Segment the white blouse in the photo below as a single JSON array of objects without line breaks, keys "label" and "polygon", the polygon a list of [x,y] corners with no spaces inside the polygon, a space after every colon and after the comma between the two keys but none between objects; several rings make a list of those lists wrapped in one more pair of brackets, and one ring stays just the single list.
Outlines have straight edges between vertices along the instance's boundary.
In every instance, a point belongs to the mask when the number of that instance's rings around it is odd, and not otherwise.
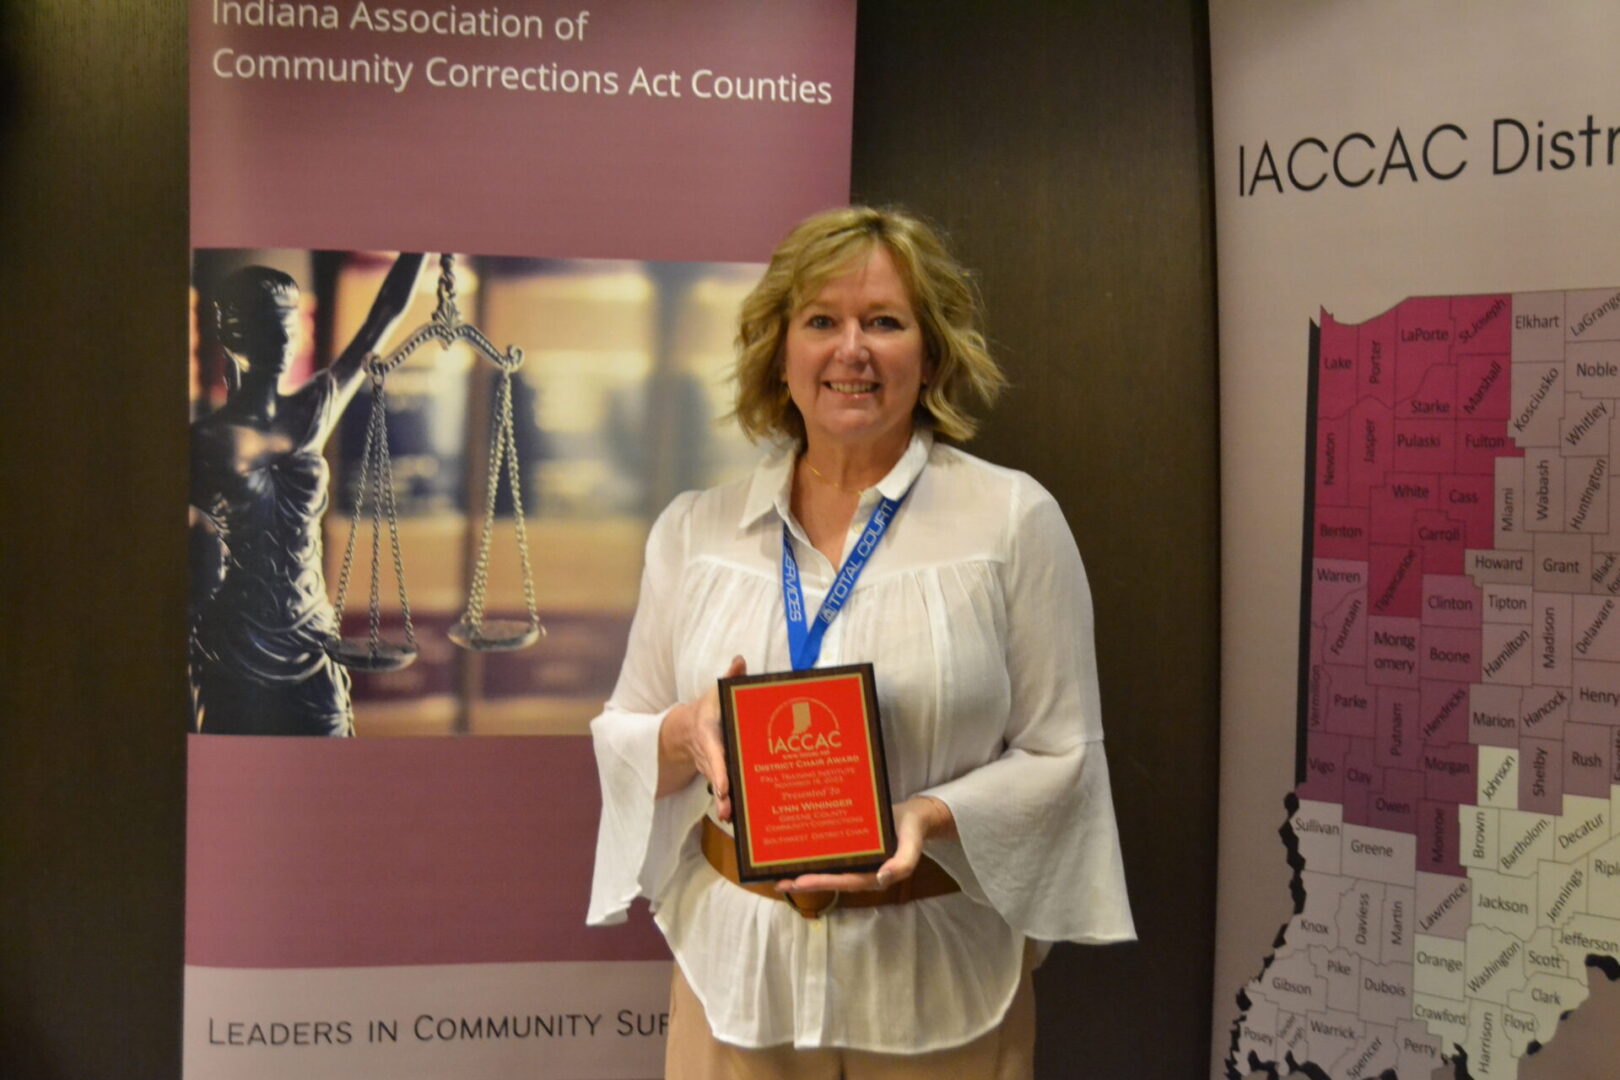
[{"label": "white blouse", "polygon": [[930,794],[951,807],[961,839],[928,841],[924,849],[962,885],[962,892],[898,905],[833,911],[819,919],[804,919],[789,905],[730,885],[710,867],[698,847],[696,826],[713,804],[701,776],[673,796],[656,799],[658,726],[671,705],[700,697],[738,654],[752,674],[790,668],[780,577],[781,525],[787,522],[811,615],[838,572],[813,546],[789,510],[793,454],[780,450],[741,482],[677,497],[653,526],[628,653],[612,698],[591,725],[604,798],[588,922],[619,923],[634,898],[644,895],[719,1039],[745,1048],[790,1044],[915,1054],[960,1045],[999,1024],[1019,980],[1025,938],[1101,943],[1134,940],[1102,740],[1089,591],[1076,547],[1056,501],[1031,478],[937,443],[923,430],[883,482],[863,494],[844,545],[858,539],[878,498],[911,491],[826,636],[818,666],[873,662],[893,799]]}]

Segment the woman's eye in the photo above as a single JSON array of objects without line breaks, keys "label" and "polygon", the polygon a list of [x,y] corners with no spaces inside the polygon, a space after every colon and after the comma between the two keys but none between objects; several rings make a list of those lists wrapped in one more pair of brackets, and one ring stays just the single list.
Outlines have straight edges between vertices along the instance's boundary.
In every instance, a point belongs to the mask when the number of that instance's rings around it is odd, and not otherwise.
[{"label": "woman's eye", "polygon": [[810,315],[806,321],[806,326],[811,329],[831,329],[834,325],[834,321],[830,316],[823,314]]},{"label": "woman's eye", "polygon": [[903,325],[899,318],[891,315],[880,315],[870,321],[873,326],[891,330],[898,330],[903,328]]}]

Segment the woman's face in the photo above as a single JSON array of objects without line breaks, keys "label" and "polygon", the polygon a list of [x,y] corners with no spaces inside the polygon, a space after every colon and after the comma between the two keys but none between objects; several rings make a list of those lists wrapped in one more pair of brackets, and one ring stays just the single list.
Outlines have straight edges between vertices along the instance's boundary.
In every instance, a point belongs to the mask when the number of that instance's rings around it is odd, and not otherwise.
[{"label": "woman's face", "polygon": [[851,448],[889,448],[908,439],[922,382],[931,374],[923,337],[907,288],[885,246],[877,244],[869,255],[856,259],[849,271],[829,281],[820,293],[790,316],[786,338],[784,373],[790,396],[802,415],[809,445],[832,442]]},{"label": "woman's face", "polygon": [[229,350],[243,357],[252,368],[267,367],[279,372],[285,369],[290,362],[301,323],[301,317],[296,294],[289,301],[280,297],[256,306],[223,328],[222,338]]}]

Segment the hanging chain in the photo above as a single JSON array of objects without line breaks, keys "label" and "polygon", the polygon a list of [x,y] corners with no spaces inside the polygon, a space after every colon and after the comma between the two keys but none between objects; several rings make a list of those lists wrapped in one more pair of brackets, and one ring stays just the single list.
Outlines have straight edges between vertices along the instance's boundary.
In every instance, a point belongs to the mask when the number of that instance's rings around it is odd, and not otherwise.
[{"label": "hanging chain", "polygon": [[[390,454],[386,452],[386,427],[380,432],[383,449],[377,472],[380,489],[378,502],[386,502],[386,517],[389,529],[393,563],[395,569],[398,596],[407,644],[414,653],[416,646],[414,626],[407,594],[399,531],[398,515]],[[373,613],[372,648],[375,653],[377,637],[377,579],[379,573],[374,549],[373,564]],[[378,398],[380,404],[384,399],[384,393],[379,385]],[[381,412],[386,416],[386,407]]]},{"label": "hanging chain", "polygon": [[[363,512],[365,492],[368,484],[375,431],[375,424],[368,419],[368,423],[358,482],[355,487],[349,532],[340,569],[339,582],[334,605],[339,624],[339,635],[349,586],[359,522]],[[375,357],[368,356],[366,361],[368,368]],[[372,374],[375,387],[376,375]]]},{"label": "hanging chain", "polygon": [[516,445],[510,370],[503,369],[502,379],[506,384],[504,407],[500,421],[504,434],[509,485],[512,493],[515,533],[520,561],[526,609],[531,629],[539,629],[539,618],[526,534],[526,520],[522,502],[519,464]]},{"label": "hanging chain", "polygon": [[[378,475],[380,460],[374,459],[372,470],[372,507],[371,556],[368,611],[369,619],[369,655],[376,656],[380,637],[380,569],[379,562],[380,550],[382,501],[377,495]],[[380,384],[375,384],[373,390],[371,424],[379,428],[377,441],[386,446],[386,397]],[[378,418],[384,419],[384,424],[378,425]]]},{"label": "hanging chain", "polygon": [[371,557],[368,612],[368,654],[375,659],[379,653],[381,640],[380,563],[382,526],[385,514],[407,643],[414,652],[416,640],[406,589],[390,454],[387,444],[387,423],[386,368],[373,354],[364,363],[371,376],[371,405],[358,482],[356,487],[349,533],[340,570],[338,590],[334,605],[341,635],[342,622],[351,576],[357,536],[369,495],[371,515]]},{"label": "hanging chain", "polygon": [[486,481],[486,509],[469,592],[466,620],[475,641],[481,633],[487,587],[489,561],[499,485],[504,459],[506,478],[512,495],[514,527],[521,567],[526,610],[530,629],[539,627],[539,619],[526,534],[526,521],[522,503],[521,478],[516,443],[511,369],[503,366],[498,386]]},{"label": "hanging chain", "polygon": [[486,510],[482,526],[468,598],[466,619],[475,639],[481,634],[490,553],[502,460],[506,447],[503,417],[510,414],[511,374],[503,370],[498,385],[496,405],[496,423],[491,435],[485,493]]}]

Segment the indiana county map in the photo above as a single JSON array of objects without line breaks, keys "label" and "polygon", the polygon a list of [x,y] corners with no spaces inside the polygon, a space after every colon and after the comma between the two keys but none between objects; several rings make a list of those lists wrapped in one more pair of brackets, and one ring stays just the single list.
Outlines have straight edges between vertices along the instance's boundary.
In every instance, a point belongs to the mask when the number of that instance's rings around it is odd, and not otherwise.
[{"label": "indiana county map", "polygon": [[1442,1064],[1473,1080],[1517,1078],[1521,1059],[1556,1037],[1560,1019],[1586,999],[1589,966],[1620,979],[1620,484],[1620,288],[1409,299],[1363,324],[1341,324],[1325,311],[1311,328],[1296,781],[1283,831],[1296,908],[1257,977],[1242,990],[1227,1063],[1228,1076],[1303,1074],[1340,1080],[1429,1078]]}]

